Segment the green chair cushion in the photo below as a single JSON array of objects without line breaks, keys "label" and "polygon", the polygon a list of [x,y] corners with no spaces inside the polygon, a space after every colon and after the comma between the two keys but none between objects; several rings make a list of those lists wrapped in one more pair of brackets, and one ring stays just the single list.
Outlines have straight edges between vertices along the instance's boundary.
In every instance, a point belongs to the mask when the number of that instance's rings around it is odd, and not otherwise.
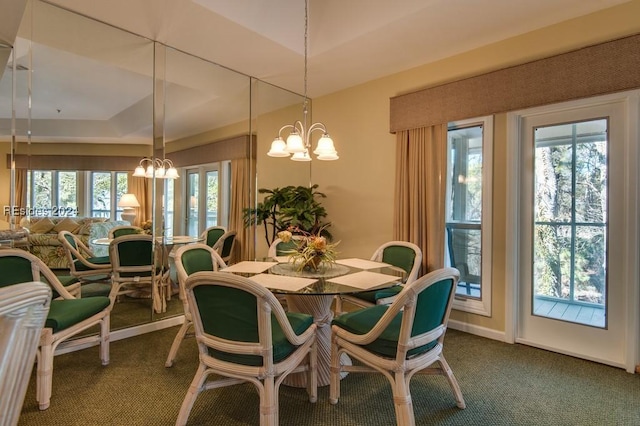
[{"label": "green chair cushion", "polygon": [[[199,313],[206,333],[222,338],[234,341],[249,342],[258,342],[256,297],[239,289],[216,286],[199,286],[194,289],[194,294],[198,302]],[[273,362],[276,363],[286,359],[296,348],[286,338],[277,320],[272,315]],[[258,366],[262,365],[262,357],[251,355],[237,355],[209,349],[209,354],[213,357],[225,361],[243,365]],[[290,312],[286,314],[296,336],[307,330],[313,322],[313,316],[301,313]]]},{"label": "green chair cushion", "polygon": [[[403,246],[392,245],[384,249],[382,258],[382,262],[401,268],[409,275],[414,265],[416,254],[413,249]],[[366,291],[353,294],[352,296],[374,304],[376,304],[378,300],[395,296],[402,290],[402,286],[397,286],[386,289]]]},{"label": "green chair cushion", "polygon": [[7,256],[5,257],[0,257],[0,270],[4,272],[0,276],[0,287],[3,287],[19,283],[28,282],[33,281],[33,276],[31,268],[31,263],[27,258]]},{"label": "green chair cushion", "polygon": [[[77,277],[70,275],[58,275],[57,277],[61,284],[65,287],[69,286],[78,282],[80,281]],[[52,287],[52,299],[54,299],[60,296]],[[46,282],[46,280],[42,276],[44,282]]]},{"label": "green chair cushion", "polygon": [[191,249],[184,252],[181,257],[182,264],[188,276],[189,275],[201,271],[214,271],[214,266],[210,252],[204,249]]},{"label": "green chair cushion", "polygon": [[373,304],[376,304],[378,300],[387,298],[395,296],[401,292],[403,288],[401,285],[395,285],[395,286],[388,288],[378,290],[374,290],[359,292],[352,294],[351,296],[367,301]]},{"label": "green chair cushion", "polygon": [[[340,315],[333,320],[332,324],[358,335],[365,334],[373,328],[388,309],[386,305],[375,306]],[[399,312],[389,325],[373,343],[364,346],[366,349],[381,356],[389,358],[395,358],[397,351],[397,346],[403,312]],[[437,344],[437,340],[434,341],[420,347],[410,350],[407,354],[407,358],[411,357],[429,350]]]},{"label": "green chair cushion", "polygon": [[52,328],[54,333],[63,330],[72,326],[102,311],[109,306],[111,300],[107,297],[100,296],[80,299],[54,300],[51,302],[50,309],[45,324],[45,328]]},{"label": "green chair cushion", "polygon": [[[96,257],[90,257],[86,258],[87,261],[94,264],[107,265],[111,264],[109,256],[98,256]],[[94,269],[87,266],[77,259],[75,262],[74,260],[75,269],[78,271],[89,271]]]},{"label": "green chair cushion", "polygon": [[223,229],[211,229],[213,230],[209,230],[206,236],[206,242],[205,242],[208,246],[212,247],[225,232]]}]

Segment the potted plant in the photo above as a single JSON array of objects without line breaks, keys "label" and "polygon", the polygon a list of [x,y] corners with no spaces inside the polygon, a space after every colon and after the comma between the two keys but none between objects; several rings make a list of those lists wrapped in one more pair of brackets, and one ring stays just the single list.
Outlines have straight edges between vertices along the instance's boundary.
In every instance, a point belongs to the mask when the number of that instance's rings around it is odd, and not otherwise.
[{"label": "potted plant", "polygon": [[254,224],[263,226],[265,239],[269,246],[277,237],[278,232],[291,229],[295,234],[298,229],[300,233],[313,234],[320,233],[330,239],[332,235],[325,229],[329,224],[322,221],[328,214],[319,200],[327,196],[323,193],[317,191],[318,185],[316,184],[310,187],[302,186],[287,186],[282,188],[268,189],[262,188],[257,191],[261,194],[267,194],[262,201],[254,208],[247,208],[243,210],[245,228]]}]

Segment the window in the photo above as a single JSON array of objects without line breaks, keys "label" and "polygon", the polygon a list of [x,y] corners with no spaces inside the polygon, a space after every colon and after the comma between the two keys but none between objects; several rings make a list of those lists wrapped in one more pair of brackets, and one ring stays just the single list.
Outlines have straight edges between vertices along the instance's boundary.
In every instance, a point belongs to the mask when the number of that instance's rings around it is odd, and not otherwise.
[{"label": "window", "polygon": [[[192,236],[198,236],[209,226],[227,226],[228,220],[229,191],[230,179],[230,163],[226,161],[219,163],[214,163],[187,169],[185,172],[186,176],[182,190],[184,195],[183,211],[185,219],[186,234]],[[176,195],[176,202],[180,198]]]},{"label": "window", "polygon": [[491,316],[491,280],[490,276],[491,258],[491,179],[492,133],[493,122],[492,117],[449,123],[448,136],[446,223],[445,257],[447,266],[455,267],[461,272],[453,308],[488,316]]},{"label": "window", "polygon": [[28,172],[27,198],[29,201],[29,212],[31,216],[78,216],[78,188],[77,179],[78,173],[71,171],[44,171],[35,170]]},{"label": "window", "polygon": [[117,208],[117,201],[123,194],[127,192],[127,172],[110,172],[89,172],[89,212],[90,216],[95,217],[116,218],[116,220],[121,220],[122,209]]}]

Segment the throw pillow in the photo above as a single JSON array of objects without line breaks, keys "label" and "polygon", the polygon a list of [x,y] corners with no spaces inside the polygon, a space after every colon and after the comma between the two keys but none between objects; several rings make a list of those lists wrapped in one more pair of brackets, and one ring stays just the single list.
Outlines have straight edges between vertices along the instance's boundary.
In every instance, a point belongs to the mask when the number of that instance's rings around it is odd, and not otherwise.
[{"label": "throw pillow", "polygon": [[53,230],[57,233],[64,230],[69,232],[74,233],[79,229],[79,225],[74,219],[70,218],[65,218],[61,220],[54,226]]},{"label": "throw pillow", "polygon": [[47,233],[53,230],[55,225],[48,216],[38,220],[30,225],[29,229],[31,233]]}]

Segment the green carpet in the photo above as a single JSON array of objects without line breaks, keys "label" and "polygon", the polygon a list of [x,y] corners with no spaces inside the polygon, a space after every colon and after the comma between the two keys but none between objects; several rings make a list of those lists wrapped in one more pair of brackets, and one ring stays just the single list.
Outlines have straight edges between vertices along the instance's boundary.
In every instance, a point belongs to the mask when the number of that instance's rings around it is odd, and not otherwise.
[{"label": "green carpet", "polygon": [[[451,330],[445,340],[445,355],[457,377],[467,404],[466,410],[458,410],[444,376],[416,377],[410,382],[417,425],[640,425],[640,375],[632,375],[618,369],[521,345],[511,345]],[[101,367],[97,347],[55,357],[54,365],[53,392],[50,409],[40,412],[35,401],[35,375],[30,383],[19,425],[67,426],[76,425],[173,425],[197,365],[197,349],[193,337],[184,341],[173,368],[164,368],[164,362],[177,327],[111,343],[111,365]],[[395,419],[390,388],[382,375],[352,374],[342,381],[340,402],[335,406],[328,403],[328,387],[319,388],[318,403],[310,404],[304,390],[282,386],[280,393],[280,425],[394,425]],[[189,419],[189,425],[258,425],[258,395],[251,384],[203,392],[196,402]]]}]

